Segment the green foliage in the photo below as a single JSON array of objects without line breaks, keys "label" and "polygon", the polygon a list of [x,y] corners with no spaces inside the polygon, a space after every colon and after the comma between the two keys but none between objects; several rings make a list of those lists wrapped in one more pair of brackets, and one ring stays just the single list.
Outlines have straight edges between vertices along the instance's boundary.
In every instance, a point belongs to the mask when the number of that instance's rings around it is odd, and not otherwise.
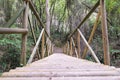
[{"label": "green foliage", "polygon": [[0,64],[2,69],[1,72],[8,71],[9,69],[13,69],[18,66],[21,66],[19,65],[20,61],[20,43],[21,43],[19,39],[21,37],[18,35],[13,34],[11,35],[6,36],[0,40],[0,44],[1,48],[5,48],[2,50],[6,52],[2,55],[2,56],[0,60]]}]

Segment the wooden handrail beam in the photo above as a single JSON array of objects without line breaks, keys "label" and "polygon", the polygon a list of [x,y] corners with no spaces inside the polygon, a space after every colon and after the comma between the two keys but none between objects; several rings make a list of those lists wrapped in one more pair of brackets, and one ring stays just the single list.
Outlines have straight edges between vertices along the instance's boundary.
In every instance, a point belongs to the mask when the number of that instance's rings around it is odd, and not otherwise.
[{"label": "wooden handrail beam", "polygon": [[9,27],[14,23],[24,10],[25,8],[25,6],[21,6],[23,7],[18,11],[19,12],[15,14],[4,26],[7,27]]},{"label": "wooden handrail beam", "polygon": [[96,62],[100,63],[100,62],[93,50],[90,46],[85,38],[82,33],[79,29],[77,29],[79,33],[81,36],[81,37],[85,43],[87,47],[88,47],[92,54],[92,55],[96,61]]},{"label": "wooden handrail beam", "polygon": [[[45,28],[45,26],[41,20],[39,15],[33,4],[31,0],[29,0],[29,4],[30,8],[31,9],[38,20],[42,28]],[[51,40],[51,39],[46,30],[45,31],[45,32],[49,39]]]},{"label": "wooden handrail beam", "polygon": [[32,61],[36,53],[36,51],[38,47],[42,37],[44,30],[43,28],[39,36],[39,37],[35,46],[29,59],[27,63],[28,64],[30,64]]},{"label": "wooden handrail beam", "polygon": [[95,5],[90,11],[84,18],[75,30],[68,36],[68,41],[72,35],[78,30],[76,29],[79,29],[82,25],[90,16],[95,10],[99,5],[100,1],[98,0],[98,1]]},{"label": "wooden handrail beam", "polygon": [[0,34],[25,34],[29,31],[27,29],[15,28],[0,28]]}]

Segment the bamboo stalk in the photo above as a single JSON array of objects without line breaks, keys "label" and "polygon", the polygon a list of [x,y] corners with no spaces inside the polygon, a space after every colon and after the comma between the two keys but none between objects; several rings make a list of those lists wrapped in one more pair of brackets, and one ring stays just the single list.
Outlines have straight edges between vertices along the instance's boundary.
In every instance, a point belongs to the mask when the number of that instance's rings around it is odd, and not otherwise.
[{"label": "bamboo stalk", "polygon": [[92,54],[92,55],[96,61],[97,63],[101,63],[100,62],[93,50],[90,46],[85,38],[80,30],[78,28],[78,31],[81,36],[81,37],[85,43],[87,47],[88,47]]}]

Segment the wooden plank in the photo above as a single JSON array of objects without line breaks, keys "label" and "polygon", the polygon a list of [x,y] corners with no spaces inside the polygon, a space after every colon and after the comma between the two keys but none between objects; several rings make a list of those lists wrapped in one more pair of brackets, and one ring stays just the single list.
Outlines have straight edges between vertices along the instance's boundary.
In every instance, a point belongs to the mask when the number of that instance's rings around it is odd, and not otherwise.
[{"label": "wooden plank", "polygon": [[0,34],[27,34],[28,30],[27,29],[15,28],[0,28]]},{"label": "wooden plank", "polygon": [[79,29],[78,30],[78,31],[80,34],[87,47],[88,47],[92,54],[92,55],[96,61],[96,62],[100,63],[100,62],[96,55],[92,49],[89,45],[87,41]]},{"label": "wooden plank", "polygon": [[27,63],[28,64],[30,64],[32,61],[36,53],[36,51],[39,45],[40,41],[42,37],[42,35],[44,31],[44,30],[43,28],[39,36],[39,37],[35,46],[29,59]]},{"label": "wooden plank", "polygon": [[19,77],[20,78],[12,77],[13,78],[9,77],[5,78],[0,78],[0,80],[119,80],[120,78],[120,76],[101,76],[87,77],[66,77],[62,76],[64,77],[21,77],[23,78]]},{"label": "wooden plank", "polygon": [[89,71],[91,72],[87,71],[84,71],[80,72],[18,72],[4,73],[3,72],[2,77],[50,77],[48,76],[55,77],[63,77],[61,76],[68,77],[75,77],[80,76],[78,77],[83,77],[92,76],[90,77],[95,76],[119,76],[119,73],[116,71]]},{"label": "wooden plank", "polygon": [[100,0],[101,9],[102,21],[101,19],[102,25],[102,33],[103,45],[104,59],[104,64],[109,65],[110,65],[110,59],[109,46],[108,36],[108,32],[107,29],[108,31],[107,26],[106,14],[105,1],[106,0]]}]

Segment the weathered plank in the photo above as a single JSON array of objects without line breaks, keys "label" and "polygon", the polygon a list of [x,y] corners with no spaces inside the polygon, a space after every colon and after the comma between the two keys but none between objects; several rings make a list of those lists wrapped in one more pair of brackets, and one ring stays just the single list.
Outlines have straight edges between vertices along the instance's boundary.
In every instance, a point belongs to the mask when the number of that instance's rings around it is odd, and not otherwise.
[{"label": "weathered plank", "polygon": [[1,78],[0,79],[1,80],[32,80],[34,79],[39,80],[70,80],[74,80],[72,79],[79,80],[119,80],[120,76],[120,74],[119,70],[113,67],[107,66],[102,64],[91,62],[86,60],[80,59],[63,54],[56,53],[56,54],[51,55],[48,57],[35,62],[27,65],[25,67],[19,68],[14,69],[9,72],[3,73]]}]

